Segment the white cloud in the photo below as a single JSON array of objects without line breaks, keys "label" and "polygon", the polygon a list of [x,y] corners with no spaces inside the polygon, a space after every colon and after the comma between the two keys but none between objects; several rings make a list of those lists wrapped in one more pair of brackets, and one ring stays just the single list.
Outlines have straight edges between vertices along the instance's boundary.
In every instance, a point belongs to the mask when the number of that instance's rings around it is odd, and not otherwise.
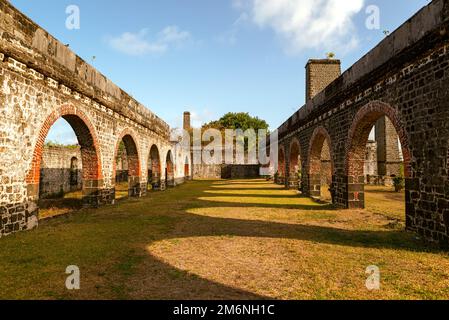
[{"label": "white cloud", "polygon": [[245,2],[242,0],[233,0],[233,7],[242,10],[249,12],[252,22],[262,28],[271,28],[278,34],[285,43],[285,48],[288,53],[294,54],[306,49],[314,49],[341,50],[348,51],[354,48],[357,44],[357,38],[354,34],[353,16],[362,10],[365,0],[249,0]]},{"label": "white cloud", "polygon": [[160,32],[158,36],[159,40],[159,42],[167,44],[173,43],[178,44],[182,43],[182,42],[190,40],[191,36],[189,32],[185,31],[181,31],[177,26],[168,26]]},{"label": "white cloud", "polygon": [[158,33],[153,41],[150,38],[148,29],[143,29],[136,33],[126,32],[116,37],[109,37],[107,41],[111,47],[120,52],[130,55],[139,56],[149,54],[161,54],[167,52],[172,47],[179,47],[184,43],[191,39],[191,34],[187,31],[182,31],[176,26],[168,26]]}]

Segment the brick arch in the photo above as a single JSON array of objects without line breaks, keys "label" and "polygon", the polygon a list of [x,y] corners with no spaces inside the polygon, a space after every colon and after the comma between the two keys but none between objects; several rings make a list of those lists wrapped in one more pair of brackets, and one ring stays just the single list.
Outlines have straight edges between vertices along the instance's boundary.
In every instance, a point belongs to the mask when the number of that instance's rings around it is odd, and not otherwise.
[{"label": "brick arch", "polygon": [[407,134],[398,111],[388,104],[378,101],[374,101],[369,103],[360,109],[355,116],[348,134],[346,145],[345,167],[347,178],[347,196],[345,200],[347,208],[365,208],[364,186],[365,182],[364,172],[364,168],[366,153],[366,145],[373,127],[380,118],[385,116],[389,118],[395,128],[402,146],[402,150],[404,159],[404,170],[405,178],[409,178],[411,173],[410,162],[411,156]]},{"label": "brick arch", "polygon": [[301,169],[301,158],[302,160],[301,151],[301,146],[298,139],[294,138],[291,142],[290,144],[289,151],[289,168],[290,174],[294,173],[298,170],[295,170],[296,168]]},{"label": "brick arch", "polygon": [[330,156],[330,164],[331,178],[333,181],[334,171],[334,166],[333,143],[331,138],[326,128],[319,126],[314,131],[310,140],[309,144],[307,168],[308,172],[309,188],[309,192],[310,196],[315,197],[321,197],[321,183],[322,177],[321,178],[322,159],[321,159],[323,148],[326,141],[329,148]]},{"label": "brick arch", "polygon": [[[26,184],[39,186],[40,176],[40,169],[44,145],[49,132],[54,123],[61,118],[65,119],[69,123],[76,135],[81,148],[81,153],[83,169],[83,182],[92,181],[97,181],[102,180],[102,169],[101,158],[99,155],[98,138],[94,127],[88,117],[81,111],[72,105],[67,104],[60,107],[48,116],[44,122],[39,132],[37,142],[34,149],[31,168],[28,172],[26,179]],[[38,196],[38,187],[35,191]]]},{"label": "brick arch", "polygon": [[286,173],[286,155],[284,146],[280,146],[279,151],[279,155],[278,168],[277,172],[278,171],[280,177],[285,177]]},{"label": "brick arch", "polygon": [[161,169],[161,163],[160,153],[159,149],[156,144],[153,144],[150,149],[149,158],[148,156],[150,167],[149,165],[149,170],[150,170],[154,173],[159,173],[159,177],[160,177]]},{"label": "brick arch", "polygon": [[364,165],[366,154],[366,144],[369,138],[370,133],[373,127],[380,118],[385,116],[389,118],[395,128],[401,143],[404,160],[404,173],[406,177],[410,177],[411,170],[410,165],[411,156],[407,134],[400,116],[397,110],[393,108],[388,104],[378,101],[373,101],[361,108],[357,113],[353,120],[352,125],[349,131],[346,147],[345,167],[348,176],[353,177],[359,177],[364,176]]},{"label": "brick arch", "polygon": [[128,164],[128,176],[136,178],[137,177],[141,177],[141,168],[139,154],[139,148],[138,141],[136,138],[136,134],[130,128],[125,128],[118,137],[115,148],[114,158],[114,162],[113,177],[117,176],[116,175],[116,159],[118,155],[119,147],[122,140],[126,149]]},{"label": "brick arch", "polygon": [[332,140],[328,132],[324,127],[320,126],[313,131],[312,137],[309,144],[308,159],[308,168],[309,174],[313,173],[320,172],[321,168],[321,154],[323,146],[325,141],[327,141],[330,151],[330,156],[332,173],[334,173],[334,164],[333,149]]},{"label": "brick arch", "polygon": [[153,190],[159,190],[160,188],[161,179],[162,175],[162,166],[161,155],[158,146],[155,144],[153,144],[150,149],[150,152],[148,158],[148,183],[151,184]]},{"label": "brick arch", "polygon": [[168,150],[165,163],[165,181],[166,179],[167,186],[172,186],[174,185],[175,173],[175,163],[173,155],[173,152],[170,150]]}]

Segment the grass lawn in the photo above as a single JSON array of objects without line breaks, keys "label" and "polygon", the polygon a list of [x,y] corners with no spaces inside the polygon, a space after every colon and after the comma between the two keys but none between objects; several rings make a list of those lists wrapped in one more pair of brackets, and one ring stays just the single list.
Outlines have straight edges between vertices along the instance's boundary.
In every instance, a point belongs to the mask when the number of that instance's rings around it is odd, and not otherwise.
[{"label": "grass lawn", "polygon": [[[335,210],[329,205],[315,203],[309,199],[299,197],[295,191],[286,190],[262,180],[238,181],[195,181],[164,192],[152,192],[144,198],[123,200],[116,205],[96,209],[81,209],[75,213],[43,221],[38,229],[0,239],[0,298],[7,299],[274,299],[449,299],[449,255],[426,247],[412,234],[404,232],[404,195],[391,192],[389,188],[367,187],[367,210]],[[371,265],[379,266],[381,273],[381,290],[368,292],[365,285],[366,278],[365,269]],[[70,265],[77,265],[81,271],[81,291],[67,291],[65,268]]]}]

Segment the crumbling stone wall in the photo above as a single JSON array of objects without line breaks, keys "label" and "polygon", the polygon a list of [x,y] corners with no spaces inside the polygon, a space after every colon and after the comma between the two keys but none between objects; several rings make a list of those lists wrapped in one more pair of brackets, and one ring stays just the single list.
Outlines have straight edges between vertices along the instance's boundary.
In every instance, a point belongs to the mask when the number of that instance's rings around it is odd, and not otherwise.
[{"label": "crumbling stone wall", "polygon": [[79,147],[49,146],[45,146],[43,152],[41,166],[39,196],[41,198],[45,198],[59,196],[69,192],[77,191],[82,189],[82,170],[81,151]]},{"label": "crumbling stone wall", "polygon": [[[83,201],[86,206],[97,206],[108,203],[113,203],[115,198],[115,160],[119,142],[126,137],[135,145],[133,177],[129,184],[131,194],[137,196],[144,195],[147,189],[149,152],[152,146],[157,146],[161,159],[161,166],[164,170],[166,166],[166,154],[175,147],[169,140],[170,129],[167,124],[100,73],[16,9],[8,1],[0,0],[0,148],[1,152],[0,163],[0,237],[14,232],[33,228],[38,225],[39,208],[38,208],[40,172],[45,139],[52,125],[61,117],[68,121],[74,130],[80,144],[83,167]],[[161,176],[161,185],[165,182]]]},{"label": "crumbling stone wall", "polygon": [[367,146],[365,162],[365,167],[364,171],[366,179],[365,182],[367,184],[378,184],[376,177],[378,176],[378,171],[377,150],[377,142],[375,141],[369,141]]},{"label": "crumbling stone wall", "polygon": [[373,126],[383,117],[388,117],[400,141],[406,179],[406,225],[408,230],[414,231],[428,241],[444,246],[449,246],[449,150],[449,0],[435,0],[386,38],[375,48],[312,99],[279,128],[280,144],[279,151],[287,149],[293,139],[298,139],[301,145],[304,177],[303,192],[312,195],[317,192],[316,176],[319,171],[314,162],[312,145],[316,136],[328,136],[330,140],[330,152],[333,165],[333,202],[343,208],[363,208],[365,204],[364,187],[364,167],[366,155],[366,145]]},{"label": "crumbling stone wall", "polygon": [[193,167],[193,177],[196,179],[221,179],[222,165],[208,164],[194,164]]},{"label": "crumbling stone wall", "polygon": [[378,174],[380,176],[384,176],[388,177],[401,175],[401,168],[403,161],[401,155],[398,136],[392,122],[387,117],[383,117],[377,121],[375,129],[376,139],[377,144]]}]

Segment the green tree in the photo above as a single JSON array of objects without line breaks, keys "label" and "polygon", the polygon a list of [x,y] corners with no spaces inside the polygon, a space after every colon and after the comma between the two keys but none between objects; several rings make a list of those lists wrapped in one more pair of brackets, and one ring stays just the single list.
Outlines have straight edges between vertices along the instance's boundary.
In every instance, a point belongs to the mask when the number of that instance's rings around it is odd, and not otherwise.
[{"label": "green tree", "polygon": [[209,123],[204,125],[203,128],[207,129],[208,128],[213,128],[221,130],[230,129],[241,129],[245,131],[249,129],[253,129],[257,132],[259,130],[268,130],[269,126],[268,126],[267,122],[257,117],[253,117],[248,114],[250,113],[230,113],[232,112],[226,114],[217,121],[213,121]]},{"label": "green tree", "polygon": [[[258,140],[258,130],[265,130],[267,133],[269,126],[266,121],[261,119],[257,117],[250,116],[249,113],[233,113],[231,112],[226,114],[217,121],[213,121],[207,124],[203,125],[202,129],[205,130],[213,128],[221,131],[224,138],[224,133],[226,129],[233,129],[235,130],[240,129],[244,132],[249,129],[254,129],[256,136],[256,140]],[[257,150],[257,145],[258,141],[255,141],[256,144],[249,143],[248,137],[244,137],[244,147],[246,151],[256,148]]]}]

